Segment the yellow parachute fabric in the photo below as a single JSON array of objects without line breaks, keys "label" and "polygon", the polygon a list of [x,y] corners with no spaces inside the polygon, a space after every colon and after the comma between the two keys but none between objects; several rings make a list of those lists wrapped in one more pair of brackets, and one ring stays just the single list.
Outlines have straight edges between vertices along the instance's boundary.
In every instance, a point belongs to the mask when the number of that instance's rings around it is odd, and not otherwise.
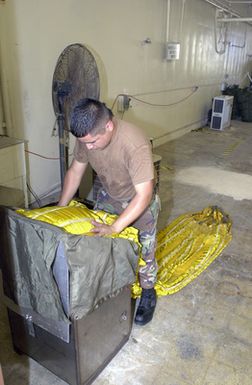
[{"label": "yellow parachute fabric", "polygon": [[[101,210],[97,211],[91,210],[81,203],[74,200],[69,203],[69,206],[50,206],[31,210],[19,209],[16,212],[26,217],[49,223],[63,229],[67,232],[72,234],[79,235],[95,236],[95,233],[91,231],[94,226],[91,222],[93,220],[110,225],[114,222],[117,216],[113,215]],[[138,230],[133,227],[127,227],[119,234],[112,234],[108,236],[113,238],[118,237],[133,241],[140,247],[140,244],[138,240]]]},{"label": "yellow parachute fabric", "polygon": [[[180,290],[188,284],[207,268],[222,251],[232,239],[231,230],[232,224],[230,218],[217,207],[209,207],[200,212],[194,213],[188,213],[180,216],[158,233],[157,240],[156,257],[159,268],[157,280],[155,287],[158,296],[162,296],[175,293]],[[141,293],[141,289],[137,281],[132,288],[132,294],[136,299]]]},{"label": "yellow parachute fabric", "polygon": [[[180,216],[158,233],[157,238],[156,258],[159,267],[157,281],[155,287],[158,296],[162,296],[175,293],[184,287],[194,279],[209,266],[227,245],[232,238],[231,229],[232,224],[230,219],[219,207],[209,207],[200,212],[194,213],[188,213]],[[90,231],[93,227],[91,219],[101,223],[112,224],[117,216],[101,211],[89,210],[85,205],[76,201],[71,201],[69,205],[65,207],[54,206],[30,210],[21,209],[16,211],[20,214],[30,218],[46,222],[62,228],[69,233],[75,234],[96,235]],[[109,237],[121,237],[135,242],[140,247],[138,239],[138,230],[133,227],[128,227],[119,234],[113,234]],[[141,288],[138,281],[132,287],[132,296],[135,298],[141,295]],[[139,264],[146,264],[140,257]]]}]

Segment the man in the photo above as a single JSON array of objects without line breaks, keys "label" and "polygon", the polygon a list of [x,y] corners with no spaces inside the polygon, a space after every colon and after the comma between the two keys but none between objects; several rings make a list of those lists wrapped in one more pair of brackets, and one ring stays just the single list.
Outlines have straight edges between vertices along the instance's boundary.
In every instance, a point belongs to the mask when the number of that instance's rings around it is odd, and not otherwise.
[{"label": "man", "polygon": [[73,197],[77,190],[89,162],[97,174],[103,186],[98,195],[94,209],[107,211],[118,216],[112,225],[101,224],[93,221],[94,231],[98,237],[114,233],[119,233],[125,228],[130,225],[134,226],[139,229],[139,239],[142,245],[142,256],[146,264],[139,269],[139,278],[142,294],[135,318],[135,322],[140,325],[144,325],[152,319],[156,304],[156,295],[154,287],[157,271],[157,264],[155,258],[156,227],[159,209],[158,197],[154,193],[154,173],[151,149],[149,142],[138,128],[114,117],[112,112],[104,103],[91,99],[82,99],[73,110],[70,119],[70,132],[77,138],[74,150],[74,158],[71,165],[66,174],[60,200],[58,205],[66,206]]}]

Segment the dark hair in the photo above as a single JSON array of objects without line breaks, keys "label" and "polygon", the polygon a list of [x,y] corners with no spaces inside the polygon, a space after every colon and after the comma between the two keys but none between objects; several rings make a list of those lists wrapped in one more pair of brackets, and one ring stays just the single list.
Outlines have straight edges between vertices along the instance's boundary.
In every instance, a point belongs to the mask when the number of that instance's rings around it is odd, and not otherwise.
[{"label": "dark hair", "polygon": [[89,134],[95,135],[100,132],[104,129],[107,122],[113,118],[113,114],[111,110],[103,103],[97,100],[86,98],[80,100],[74,108],[71,114],[70,119],[70,130],[73,135],[78,138],[83,137]]}]

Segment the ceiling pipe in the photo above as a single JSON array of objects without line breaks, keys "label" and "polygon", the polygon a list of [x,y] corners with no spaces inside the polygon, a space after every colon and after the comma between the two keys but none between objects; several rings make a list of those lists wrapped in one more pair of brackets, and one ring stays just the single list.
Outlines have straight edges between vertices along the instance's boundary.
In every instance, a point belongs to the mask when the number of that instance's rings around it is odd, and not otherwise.
[{"label": "ceiling pipe", "polygon": [[229,1],[229,4],[252,4],[252,1]]},{"label": "ceiling pipe", "polygon": [[231,15],[233,16],[240,17],[241,15],[236,12],[232,11],[227,7],[224,6],[218,2],[213,0],[202,0],[216,7],[217,8],[227,12]]},{"label": "ceiling pipe", "polygon": [[166,42],[170,41],[169,40],[169,36],[170,22],[170,0],[167,0],[166,7]]},{"label": "ceiling pipe", "polygon": [[229,21],[236,21],[247,22],[251,27],[252,18],[244,18],[238,13],[233,11],[229,8],[221,4],[220,3],[220,2],[213,0],[202,0],[212,5],[221,10],[226,12],[231,16],[235,16],[235,18],[229,18],[229,20],[226,18],[216,19],[219,21],[224,21],[222,22]]},{"label": "ceiling pipe", "polygon": [[222,22],[252,22],[252,17],[248,18],[240,18],[236,17],[238,18],[217,18],[217,21]]}]

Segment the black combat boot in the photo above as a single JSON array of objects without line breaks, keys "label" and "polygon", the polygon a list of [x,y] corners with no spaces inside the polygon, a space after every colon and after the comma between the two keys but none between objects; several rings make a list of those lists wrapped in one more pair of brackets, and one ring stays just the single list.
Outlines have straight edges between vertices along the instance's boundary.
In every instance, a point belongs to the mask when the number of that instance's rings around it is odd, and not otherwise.
[{"label": "black combat boot", "polygon": [[156,293],[154,288],[150,288],[152,289],[142,289],[142,294],[140,300],[139,306],[138,306],[135,318],[135,323],[138,325],[144,325],[151,321],[153,316],[156,305]]}]

